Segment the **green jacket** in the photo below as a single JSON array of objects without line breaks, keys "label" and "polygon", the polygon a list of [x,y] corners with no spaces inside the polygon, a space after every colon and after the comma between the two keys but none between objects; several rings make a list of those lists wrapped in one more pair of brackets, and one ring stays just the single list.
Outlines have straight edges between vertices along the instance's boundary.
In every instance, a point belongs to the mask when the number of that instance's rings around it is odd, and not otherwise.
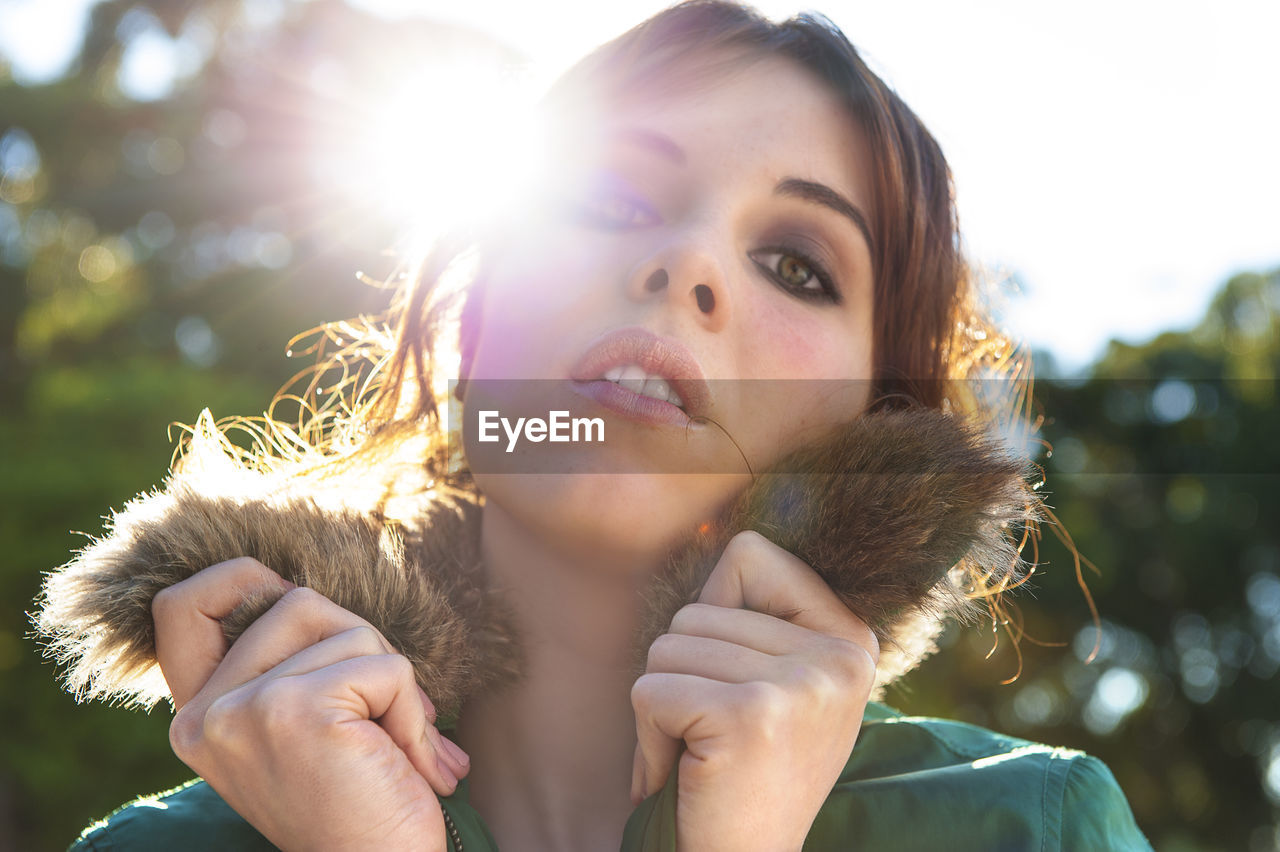
[{"label": "green jacket", "polygon": [[[1150,850],[1150,845],[1136,825],[1124,795],[1105,764],[1078,751],[1052,747],[1001,735],[966,723],[904,715],[882,704],[870,703],[858,740],[840,777],[815,820],[804,847],[808,850],[1078,850]],[[159,849],[271,849],[275,848],[236,813],[205,783],[197,779],[173,791],[138,799],[85,830],[72,850]],[[676,775],[673,771],[665,788],[644,801],[628,818],[622,843],[622,852],[675,852]],[[477,813],[468,805],[465,779],[453,795],[440,800],[462,846],[451,843],[453,852],[494,852],[496,845]]]}]

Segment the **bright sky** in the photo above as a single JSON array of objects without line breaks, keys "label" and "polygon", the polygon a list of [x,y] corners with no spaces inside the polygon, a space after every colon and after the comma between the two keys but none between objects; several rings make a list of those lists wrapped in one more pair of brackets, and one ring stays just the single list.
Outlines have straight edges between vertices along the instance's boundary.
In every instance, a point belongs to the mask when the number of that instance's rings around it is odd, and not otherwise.
[{"label": "bright sky", "polygon": [[[1053,352],[1068,369],[1082,367],[1113,337],[1139,342],[1166,328],[1186,327],[1201,315],[1213,291],[1233,272],[1280,266],[1280,126],[1280,63],[1275,62],[1274,37],[1280,30],[1280,2],[1227,0],[1212,5],[1142,0],[1079,0],[1069,6],[1003,0],[884,2],[817,1],[815,5],[831,17],[934,131],[956,175],[962,227],[973,256],[992,267],[1016,273],[1024,289],[1008,306],[1006,318],[1015,331]],[[418,13],[469,23],[522,50],[550,72],[665,5],[651,0],[587,2],[508,0],[348,0],[354,4],[392,17]],[[20,79],[41,80],[60,72],[74,51],[89,0],[4,0],[0,5],[0,53],[10,58]],[[163,77],[185,62],[153,44],[133,50],[126,71],[136,92],[163,92]],[[789,0],[761,0],[757,6],[770,15],[787,15],[805,7]],[[253,0],[259,13],[269,0]]]}]

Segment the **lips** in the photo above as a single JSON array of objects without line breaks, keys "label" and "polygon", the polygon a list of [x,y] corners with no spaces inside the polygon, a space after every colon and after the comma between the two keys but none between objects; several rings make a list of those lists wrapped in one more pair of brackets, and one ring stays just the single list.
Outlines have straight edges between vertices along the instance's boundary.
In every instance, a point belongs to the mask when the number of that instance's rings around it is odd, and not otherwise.
[{"label": "lips", "polygon": [[[643,328],[633,327],[612,331],[597,339],[572,369],[570,375],[576,390],[627,416],[644,421],[686,426],[690,418],[704,414],[710,404],[710,393],[700,367],[688,350],[675,341],[659,337]],[[650,376],[662,379],[683,404],[683,409],[666,400],[652,398],[608,379],[605,374],[617,376],[619,372],[637,366]]]}]

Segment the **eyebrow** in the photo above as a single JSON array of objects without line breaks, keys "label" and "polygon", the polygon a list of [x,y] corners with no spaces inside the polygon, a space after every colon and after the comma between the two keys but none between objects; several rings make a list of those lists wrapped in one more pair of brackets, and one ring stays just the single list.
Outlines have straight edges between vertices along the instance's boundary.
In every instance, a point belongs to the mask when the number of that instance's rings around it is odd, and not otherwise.
[{"label": "eyebrow", "polygon": [[670,160],[679,165],[684,165],[687,159],[684,150],[671,139],[663,134],[637,127],[623,127],[612,131],[609,135],[613,141],[631,144],[649,151]]},{"label": "eyebrow", "polygon": [[[784,178],[775,189],[776,194],[798,198],[825,206],[847,218],[858,228],[870,250],[874,253],[874,243],[866,214],[861,209],[831,187],[821,183],[797,178]],[[666,135],[640,127],[626,126],[614,130],[610,135],[614,141],[631,144],[668,159],[677,164],[684,165],[687,159],[684,150]]]},{"label": "eyebrow", "polygon": [[825,206],[849,219],[859,230],[874,255],[874,243],[866,216],[859,208],[835,190],[821,183],[795,178],[784,178],[775,189],[776,194],[798,198]]}]

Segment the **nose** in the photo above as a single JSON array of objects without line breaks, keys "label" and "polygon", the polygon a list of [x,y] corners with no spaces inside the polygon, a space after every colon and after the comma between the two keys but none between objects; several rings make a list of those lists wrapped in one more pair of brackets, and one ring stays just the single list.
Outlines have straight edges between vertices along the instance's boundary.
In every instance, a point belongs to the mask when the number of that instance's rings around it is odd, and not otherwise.
[{"label": "nose", "polygon": [[687,313],[707,330],[718,331],[727,324],[731,311],[731,299],[723,267],[715,254],[704,245],[690,242],[665,247],[640,263],[633,271],[628,282],[628,296],[638,302],[665,296],[677,310]]}]

